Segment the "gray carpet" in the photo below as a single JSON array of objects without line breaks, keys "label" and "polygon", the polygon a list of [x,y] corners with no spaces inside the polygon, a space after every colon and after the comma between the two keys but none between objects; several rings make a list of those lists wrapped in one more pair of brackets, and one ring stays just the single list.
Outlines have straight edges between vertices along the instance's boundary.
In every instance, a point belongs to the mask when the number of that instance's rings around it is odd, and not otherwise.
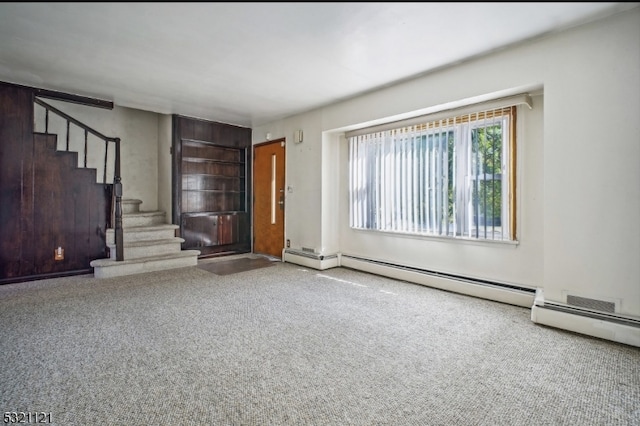
[{"label": "gray carpet", "polygon": [[0,286],[0,410],[5,411],[50,411],[55,425],[544,425],[640,425],[640,349],[533,324],[527,309],[446,292],[344,269],[316,271],[277,261],[272,267],[219,276],[196,267],[101,280],[89,276],[71,277]]}]

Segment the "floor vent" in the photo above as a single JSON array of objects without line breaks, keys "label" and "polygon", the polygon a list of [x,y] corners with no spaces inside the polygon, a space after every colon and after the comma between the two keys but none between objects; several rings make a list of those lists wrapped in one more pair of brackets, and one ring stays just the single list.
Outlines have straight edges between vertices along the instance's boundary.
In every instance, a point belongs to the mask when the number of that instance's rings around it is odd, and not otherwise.
[{"label": "floor vent", "polygon": [[602,312],[615,313],[615,303],[601,300],[593,299],[577,296],[571,295],[567,295],[567,304],[578,307],[596,310]]}]

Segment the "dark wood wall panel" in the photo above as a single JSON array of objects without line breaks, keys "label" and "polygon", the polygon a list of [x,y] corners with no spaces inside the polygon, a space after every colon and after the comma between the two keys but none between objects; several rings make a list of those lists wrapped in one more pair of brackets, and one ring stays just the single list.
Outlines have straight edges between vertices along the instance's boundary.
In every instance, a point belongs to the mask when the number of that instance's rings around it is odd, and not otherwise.
[{"label": "dark wood wall panel", "polygon": [[32,246],[23,244],[24,238],[33,234],[33,223],[32,164],[27,163],[23,173],[23,159],[28,162],[33,154],[33,137],[32,133],[33,113],[32,91],[0,84],[0,239],[0,279],[8,277],[16,277],[33,267]]},{"label": "dark wood wall panel", "polygon": [[[105,200],[110,196],[110,188],[96,182],[96,169],[76,168],[77,153],[56,151],[51,147],[55,146],[56,135],[36,135],[34,164],[35,170],[35,181],[40,183],[35,187],[34,207],[35,231],[38,241],[36,248],[36,257],[38,261],[34,268],[34,274],[49,274],[88,269],[91,260],[106,257],[106,245],[103,235],[108,223],[108,204]],[[54,260],[54,252],[57,247],[64,248],[64,260]]]},{"label": "dark wood wall panel", "polygon": [[35,226],[34,234],[39,240],[35,250],[35,258],[39,260],[35,266],[33,274],[49,274],[55,272],[54,253],[54,248],[60,245],[65,248],[66,264],[70,256],[67,242],[62,235],[57,239],[57,233],[62,233],[65,217],[64,206],[61,202],[59,197],[54,189],[64,184],[61,174],[61,168],[68,168],[73,155],[57,156],[59,160],[43,167],[39,166],[45,162],[46,153],[51,149],[51,141],[56,139],[55,136],[40,135],[34,138],[35,144],[35,181],[42,182],[36,190],[34,206]]}]

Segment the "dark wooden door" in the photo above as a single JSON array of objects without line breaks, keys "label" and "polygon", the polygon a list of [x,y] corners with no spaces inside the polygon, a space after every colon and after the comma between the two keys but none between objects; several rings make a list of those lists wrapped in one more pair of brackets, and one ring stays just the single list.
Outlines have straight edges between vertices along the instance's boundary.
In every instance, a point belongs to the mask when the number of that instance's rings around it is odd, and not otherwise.
[{"label": "dark wooden door", "polygon": [[285,145],[284,140],[254,146],[254,246],[253,251],[259,253],[281,258],[284,245],[285,159]]}]

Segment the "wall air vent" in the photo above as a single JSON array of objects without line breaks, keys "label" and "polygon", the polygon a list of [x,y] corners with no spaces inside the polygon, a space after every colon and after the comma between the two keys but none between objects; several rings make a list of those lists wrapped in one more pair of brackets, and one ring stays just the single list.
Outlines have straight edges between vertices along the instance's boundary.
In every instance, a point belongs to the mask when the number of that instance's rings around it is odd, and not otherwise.
[{"label": "wall air vent", "polygon": [[593,299],[577,296],[571,295],[567,295],[567,304],[573,306],[595,310],[603,312],[611,313],[615,313],[615,303],[601,300]]}]

